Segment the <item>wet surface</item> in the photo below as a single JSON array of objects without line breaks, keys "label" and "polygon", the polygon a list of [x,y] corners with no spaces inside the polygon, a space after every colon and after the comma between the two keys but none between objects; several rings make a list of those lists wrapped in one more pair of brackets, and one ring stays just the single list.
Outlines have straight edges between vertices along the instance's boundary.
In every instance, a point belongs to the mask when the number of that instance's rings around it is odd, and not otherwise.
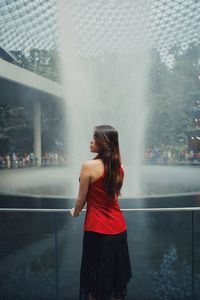
[{"label": "wet surface", "polygon": [[[125,180],[122,195],[124,197],[131,197],[147,195],[164,195],[184,193],[200,192],[200,166],[142,166],[138,171],[138,175],[137,179],[132,178],[132,172],[133,168],[128,165],[125,169]],[[40,168],[18,169],[2,170],[0,173],[0,192],[7,193],[18,193],[38,195],[51,195],[71,197],[76,197],[78,190],[78,185],[79,171],[71,168],[57,167],[53,168],[50,167],[46,168]]]}]

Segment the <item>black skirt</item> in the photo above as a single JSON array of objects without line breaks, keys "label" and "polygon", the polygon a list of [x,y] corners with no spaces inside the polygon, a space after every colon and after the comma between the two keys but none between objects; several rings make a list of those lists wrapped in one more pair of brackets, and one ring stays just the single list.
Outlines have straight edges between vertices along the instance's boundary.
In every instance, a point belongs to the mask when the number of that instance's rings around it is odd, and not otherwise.
[{"label": "black skirt", "polygon": [[98,300],[109,300],[113,296],[116,298],[124,299],[127,294],[127,284],[132,275],[127,240],[127,230],[120,234],[110,235],[86,231],[85,233],[84,231],[82,260],[81,264],[80,281],[80,295],[79,299],[84,300],[88,300],[90,294]]}]

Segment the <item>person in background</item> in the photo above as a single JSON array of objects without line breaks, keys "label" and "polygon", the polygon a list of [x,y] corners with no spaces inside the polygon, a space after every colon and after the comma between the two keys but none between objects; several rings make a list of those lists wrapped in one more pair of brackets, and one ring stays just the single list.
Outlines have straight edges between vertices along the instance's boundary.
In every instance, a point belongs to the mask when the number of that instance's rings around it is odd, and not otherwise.
[{"label": "person in background", "polygon": [[10,169],[11,165],[11,161],[10,156],[8,153],[6,156],[6,164],[8,169]]},{"label": "person in background", "polygon": [[3,169],[4,165],[4,160],[2,156],[0,154],[0,169]]},{"label": "person in background", "polygon": [[94,134],[90,144],[90,151],[98,154],[92,159],[87,161],[82,165],[80,177],[79,191],[75,207],[70,210],[72,216],[78,218],[86,202],[87,206],[84,228],[83,246],[80,276],[80,286],[79,299],[85,300],[88,299],[102,300],[117,299],[124,299],[127,294],[127,284],[132,276],[127,239],[127,225],[118,203],[118,198],[123,182],[124,172],[121,161],[117,130],[108,124],[94,127]]}]

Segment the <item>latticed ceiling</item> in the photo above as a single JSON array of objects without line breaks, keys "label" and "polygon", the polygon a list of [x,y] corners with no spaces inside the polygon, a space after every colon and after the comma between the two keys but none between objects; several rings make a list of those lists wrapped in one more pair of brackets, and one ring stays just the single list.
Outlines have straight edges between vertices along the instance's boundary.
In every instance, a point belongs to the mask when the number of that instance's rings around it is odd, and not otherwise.
[{"label": "latticed ceiling", "polygon": [[[169,65],[173,60],[173,56],[169,51],[175,46],[181,49],[186,49],[189,43],[199,43],[200,39],[200,0],[195,0],[118,0],[38,0],[0,0],[0,45],[8,50],[21,50],[26,51],[32,48],[44,48],[49,49],[59,47],[60,43],[59,32],[62,31],[62,36],[69,40],[69,48],[73,43],[73,50],[76,54],[84,56],[94,56],[106,53],[123,53],[137,46],[138,42],[145,46],[150,45],[156,48],[160,53],[163,60]],[[60,24],[55,21],[60,19],[59,18],[66,21],[61,30]]]}]

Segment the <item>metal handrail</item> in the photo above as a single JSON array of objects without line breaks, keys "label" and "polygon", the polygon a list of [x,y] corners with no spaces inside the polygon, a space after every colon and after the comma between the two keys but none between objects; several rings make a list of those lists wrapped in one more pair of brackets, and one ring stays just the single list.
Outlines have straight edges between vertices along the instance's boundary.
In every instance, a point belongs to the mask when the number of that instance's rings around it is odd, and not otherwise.
[{"label": "metal handrail", "polygon": [[[175,207],[171,208],[125,208],[121,209],[121,211],[128,212],[136,211],[137,212],[141,212],[145,211],[150,212],[165,212],[192,211],[200,211],[200,207]],[[59,213],[70,212],[70,209],[66,209],[62,208],[63,209],[58,209],[52,208],[54,209],[46,208],[23,208],[0,208],[0,212],[55,212]],[[87,210],[85,209],[81,210],[84,212]]]}]

